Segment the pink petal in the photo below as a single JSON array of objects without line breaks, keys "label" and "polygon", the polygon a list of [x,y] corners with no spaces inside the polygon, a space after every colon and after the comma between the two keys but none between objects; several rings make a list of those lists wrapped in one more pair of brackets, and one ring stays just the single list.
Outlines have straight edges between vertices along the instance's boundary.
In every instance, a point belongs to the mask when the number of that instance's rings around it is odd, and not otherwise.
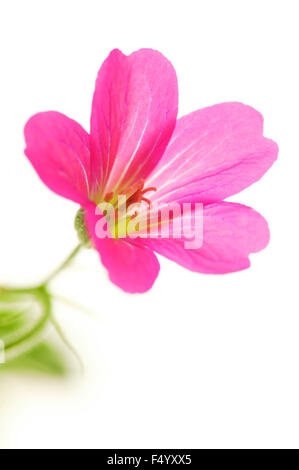
[{"label": "pink petal", "polygon": [[268,244],[269,238],[269,232],[267,223],[261,215],[252,209],[246,206],[238,204],[226,202],[222,202],[204,206],[203,213],[203,243],[200,249],[187,249],[183,246],[186,239],[159,239],[147,238],[135,240],[141,246],[145,246],[192,271],[209,274],[220,274],[242,270],[251,266],[247,255],[260,251]]},{"label": "pink petal", "polygon": [[150,49],[142,49],[128,56],[117,50],[113,50],[101,67],[98,76],[93,100],[91,122],[92,164],[93,171],[99,175],[97,185],[94,189],[95,194],[99,186],[105,184],[107,192],[111,191],[115,185],[122,187],[128,183],[137,181],[146,177],[156,164],[165,150],[175,126],[177,111],[177,80],[175,71],[169,61],[158,52]]},{"label": "pink petal", "polygon": [[240,103],[224,103],[194,112],[178,120],[176,127],[166,151],[149,178],[146,182],[146,186],[155,186],[159,190],[150,198],[154,201],[190,200],[204,202],[215,202],[226,198],[240,191],[260,179],[276,159],[278,151],[276,143],[263,137],[263,119],[260,113],[250,107]]},{"label": "pink petal", "polygon": [[79,124],[60,113],[56,112],[44,112],[35,115],[29,119],[24,129],[26,144],[25,153],[43,182],[54,192],[64,197],[72,200],[80,204],[84,204],[88,198],[90,183],[90,164],[89,137],[87,133]]},{"label": "pink petal", "polygon": [[150,289],[158,275],[160,267],[156,256],[151,250],[145,247],[135,245],[126,239],[98,238],[95,233],[95,226],[100,217],[95,215],[95,205],[91,204],[87,209],[85,215],[85,221],[89,235],[92,240],[95,247],[99,253],[102,263],[107,270],[111,281],[116,285],[126,292],[131,293],[144,293]]}]

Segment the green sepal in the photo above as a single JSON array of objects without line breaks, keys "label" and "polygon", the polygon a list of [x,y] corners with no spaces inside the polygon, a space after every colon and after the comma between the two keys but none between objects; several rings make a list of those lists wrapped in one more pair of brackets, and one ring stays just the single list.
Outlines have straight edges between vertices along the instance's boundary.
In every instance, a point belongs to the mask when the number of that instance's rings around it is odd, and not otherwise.
[{"label": "green sepal", "polygon": [[90,239],[89,239],[84,219],[85,213],[84,209],[80,208],[77,212],[75,218],[74,225],[76,232],[77,230],[77,234],[79,241],[86,247],[90,249],[92,245]]}]

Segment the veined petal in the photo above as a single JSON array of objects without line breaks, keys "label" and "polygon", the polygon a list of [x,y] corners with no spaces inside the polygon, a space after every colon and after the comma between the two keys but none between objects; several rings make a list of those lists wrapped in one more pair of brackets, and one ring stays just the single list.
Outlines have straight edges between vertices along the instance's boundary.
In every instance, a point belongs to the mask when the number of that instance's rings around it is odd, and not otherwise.
[{"label": "veined petal", "polygon": [[155,166],[165,150],[175,126],[177,111],[177,80],[175,71],[169,61],[159,52],[148,49],[142,49],[128,56],[117,50],[113,50],[103,64],[98,75],[92,106],[91,127],[92,172],[98,174],[98,180],[93,190],[94,194],[98,193],[100,187],[102,192],[109,192],[116,187],[121,188],[146,177]]},{"label": "veined petal", "polygon": [[86,208],[85,217],[85,222],[89,236],[100,256],[101,262],[107,270],[110,280],[116,285],[126,292],[131,293],[143,293],[149,290],[152,286],[159,273],[160,266],[156,256],[151,250],[146,247],[136,245],[132,243],[127,239],[98,238],[96,234],[96,224],[103,216],[97,216],[95,213],[96,206],[91,204]]},{"label": "veined petal", "polygon": [[275,142],[263,137],[263,119],[260,113],[250,107],[240,103],[223,103],[194,112],[179,119],[169,144],[162,158],[147,180],[146,185],[158,187],[158,191],[150,198],[154,201],[194,200],[206,203],[219,201],[239,192],[261,178],[277,158],[278,148]]},{"label": "veined petal", "polygon": [[72,200],[80,204],[84,204],[88,199],[91,184],[90,167],[89,137],[86,131],[76,122],[61,113],[51,111],[39,113],[30,118],[26,125],[24,130],[26,145],[25,153],[41,179],[54,192],[64,197]]},{"label": "veined petal", "polygon": [[202,246],[197,249],[186,249],[185,244],[187,238],[179,238],[175,239],[161,238],[157,239],[151,238],[135,239],[139,246],[145,246],[192,271],[209,274],[220,274],[242,270],[250,266],[250,262],[248,258],[249,254],[257,252],[261,250],[268,244],[269,238],[269,232],[267,223],[263,217],[251,208],[240,204],[224,202],[205,205],[203,209],[203,231]]}]

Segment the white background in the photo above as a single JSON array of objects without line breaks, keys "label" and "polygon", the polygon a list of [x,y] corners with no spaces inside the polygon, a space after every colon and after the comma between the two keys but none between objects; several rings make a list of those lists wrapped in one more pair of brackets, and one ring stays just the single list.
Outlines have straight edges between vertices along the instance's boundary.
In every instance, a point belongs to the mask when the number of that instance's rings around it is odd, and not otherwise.
[{"label": "white background", "polygon": [[225,276],[205,276],[189,272],[169,261],[161,259],[161,273],[153,289],[145,295],[128,296],[109,283],[95,251],[85,252],[52,286],[53,292],[71,297],[88,306],[94,313],[90,316],[57,304],[60,319],[70,340],[77,346],[86,366],[85,376],[66,381],[44,377],[0,376],[0,419],[1,445],[5,447],[35,447],[160,448],[299,447],[299,423],[298,190],[299,169],[298,138],[299,75],[298,64],[298,2],[294,0],[222,1],[163,0],[139,1],[12,0],[0,2],[1,73],[0,78],[0,189],[1,205],[0,284],[29,284],[38,282],[63,260],[76,244],[73,221],[77,206],[51,193],[40,181],[24,156],[23,126],[30,115],[43,110],[58,110],[77,120],[88,129],[91,100],[97,70],[111,49],[117,47],[127,54],[143,46],[158,49],[171,60],[178,74],[180,98],[179,115],[219,102],[235,100],[254,106],[265,116],[265,135],[279,142],[279,159],[263,179],[232,199],[253,207],[267,218],[271,231],[271,243],[265,251],[252,257],[252,266],[249,270]]}]

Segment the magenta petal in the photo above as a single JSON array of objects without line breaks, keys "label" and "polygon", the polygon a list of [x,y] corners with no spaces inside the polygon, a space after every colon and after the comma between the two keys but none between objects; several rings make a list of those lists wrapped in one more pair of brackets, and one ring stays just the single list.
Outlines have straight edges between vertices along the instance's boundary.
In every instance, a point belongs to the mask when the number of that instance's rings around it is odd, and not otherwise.
[{"label": "magenta petal", "polygon": [[85,221],[89,235],[93,242],[94,246],[99,253],[102,263],[107,270],[111,281],[116,285],[126,292],[131,293],[144,293],[150,289],[158,275],[160,267],[156,255],[149,249],[145,247],[135,245],[126,239],[98,238],[95,233],[95,226],[100,217],[95,215],[95,207],[92,203],[86,210]]},{"label": "magenta petal", "polygon": [[269,168],[277,157],[278,148],[275,142],[263,137],[263,119],[260,113],[250,107],[240,103],[223,103],[194,112],[178,120],[176,127],[166,151],[147,181],[145,185],[156,186],[158,190],[151,199],[168,201],[179,200],[192,200],[206,203],[219,201],[239,192],[259,179]]},{"label": "magenta petal", "polygon": [[203,212],[203,243],[200,249],[185,249],[183,239],[139,239],[138,243],[142,246],[146,246],[169,259],[174,261],[192,271],[209,274],[220,274],[242,270],[250,266],[248,255],[262,250],[267,244],[269,240],[269,232],[267,223],[261,215],[252,209],[244,205],[226,202],[205,205]]},{"label": "magenta petal", "polygon": [[37,114],[30,118],[26,125],[24,130],[26,143],[25,153],[43,182],[54,192],[64,197],[72,200],[80,204],[84,204],[87,200],[89,195],[90,179],[90,164],[89,137],[87,133],[79,124],[60,113],[56,112],[44,112]]},{"label": "magenta petal", "polygon": [[[110,190],[115,186],[122,187],[127,183],[134,182],[146,177],[158,162],[168,143],[175,126],[177,111],[177,80],[175,71],[169,61],[159,52],[149,49],[142,49],[128,56],[117,50],[113,50],[103,64],[98,74],[92,107],[91,125],[92,165],[93,171],[99,174],[98,184],[106,186],[106,192]],[[98,185],[93,191],[98,191]]]}]

